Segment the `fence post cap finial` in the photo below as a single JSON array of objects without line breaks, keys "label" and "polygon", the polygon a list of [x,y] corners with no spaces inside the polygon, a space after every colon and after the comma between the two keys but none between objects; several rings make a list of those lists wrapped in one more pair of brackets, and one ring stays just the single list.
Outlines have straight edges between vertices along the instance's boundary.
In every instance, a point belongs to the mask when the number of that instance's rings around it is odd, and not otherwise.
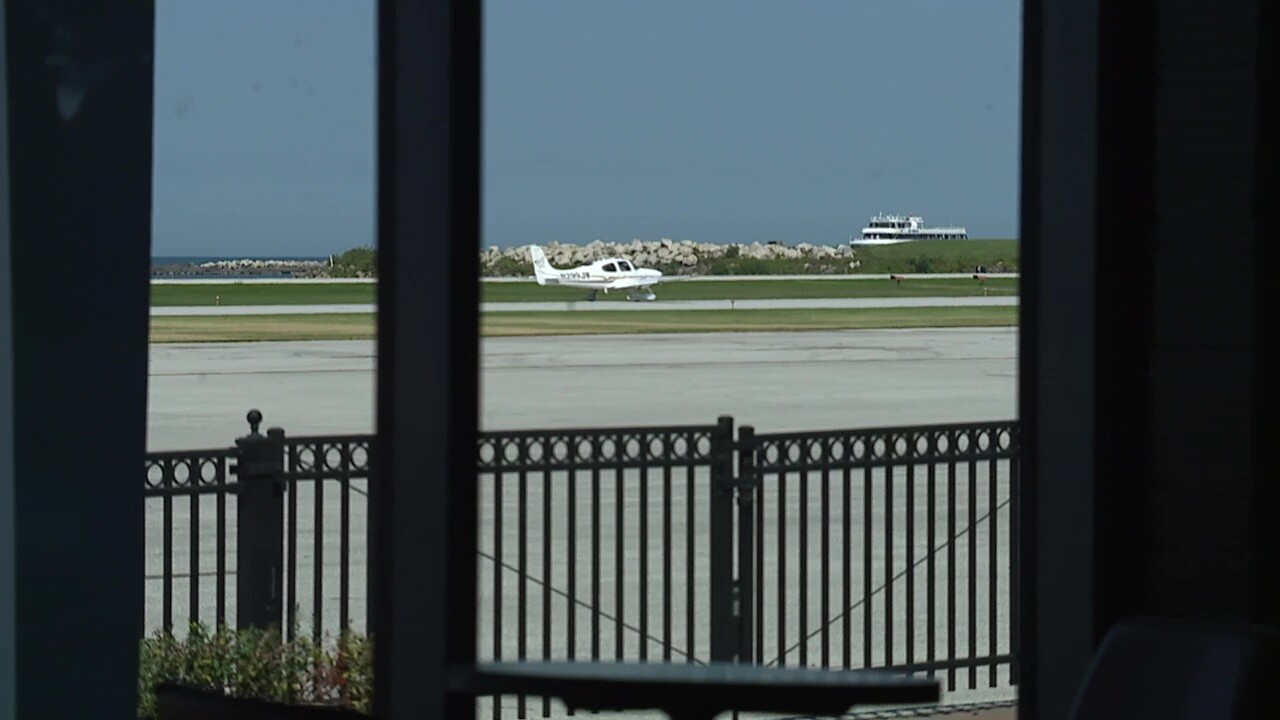
[{"label": "fence post cap finial", "polygon": [[262,413],[258,409],[253,409],[248,412],[246,417],[250,427],[250,435],[259,435],[259,428],[263,419]]}]

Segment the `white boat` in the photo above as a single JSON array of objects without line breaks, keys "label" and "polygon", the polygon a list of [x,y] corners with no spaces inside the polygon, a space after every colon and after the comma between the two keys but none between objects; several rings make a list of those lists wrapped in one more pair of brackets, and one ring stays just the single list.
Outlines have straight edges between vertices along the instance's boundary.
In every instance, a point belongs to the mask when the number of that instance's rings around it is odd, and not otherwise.
[{"label": "white boat", "polygon": [[862,228],[860,236],[851,237],[850,245],[888,245],[923,239],[968,239],[966,228],[955,226],[925,228],[922,216],[892,215],[879,214],[871,218],[867,226]]}]

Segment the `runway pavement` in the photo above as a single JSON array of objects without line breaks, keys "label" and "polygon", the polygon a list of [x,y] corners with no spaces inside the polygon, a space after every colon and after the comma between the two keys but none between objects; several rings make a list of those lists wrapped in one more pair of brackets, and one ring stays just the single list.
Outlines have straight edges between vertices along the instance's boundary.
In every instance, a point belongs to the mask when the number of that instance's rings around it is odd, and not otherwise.
[{"label": "runway pavement", "polygon": [[[482,342],[481,424],[486,429],[713,422],[718,414],[729,414],[764,431],[833,428],[1011,418],[1015,416],[1017,328],[961,328],[808,332],[676,334],[485,338]],[[155,450],[227,446],[247,429],[243,417],[250,408],[260,408],[267,426],[280,425],[291,435],[372,432],[374,348],[373,341],[297,342],[159,344],[151,346],[149,448]]]},{"label": "runway pavement", "polygon": [[[1012,419],[1016,416],[1016,328],[485,339],[482,346],[481,422],[483,430],[708,423],[725,413],[761,432]],[[529,475],[522,505],[516,478],[482,479],[481,491],[481,654],[494,656],[493,610],[503,608],[497,650],[508,660],[519,654],[519,587],[526,589],[525,649],[530,657],[542,657],[544,637],[553,656],[567,652],[567,624],[572,606],[578,658],[591,655],[592,622],[599,622],[602,654],[612,659],[619,625],[628,657],[635,657],[643,634],[652,658],[661,657],[664,639],[662,517],[671,519],[671,640],[675,659],[690,648],[685,601],[689,576],[697,579],[692,654],[704,658],[710,633],[705,610],[708,564],[706,472],[672,474],[670,515],[663,511],[663,474],[602,473],[599,481],[600,545],[591,543],[592,476],[580,473],[574,486],[576,561],[569,564],[569,475]],[[372,342],[305,342],[152,346],[148,446],[153,450],[227,446],[247,429],[243,416],[250,407],[263,410],[266,426],[283,426],[289,436],[372,431],[374,362]],[[817,598],[829,591],[833,658],[842,656],[844,616],[851,618],[854,665],[861,664],[863,607],[872,607],[874,661],[885,656],[885,589],[892,589],[895,609],[894,656],[900,662],[906,654],[905,616],[914,617],[916,659],[926,651],[928,515],[920,504],[928,491],[923,470],[913,480],[915,535],[908,545],[905,531],[907,481],[900,471],[890,487],[879,470],[870,476],[873,513],[864,517],[861,473],[851,490],[853,552],[845,559],[840,539],[841,483],[827,490],[833,509],[831,585],[823,586],[817,549],[822,532],[822,474],[813,472],[804,499],[794,474],[785,491],[788,540],[783,599],[788,619],[785,647],[797,641],[800,507],[807,507],[809,633],[823,625]],[[943,504],[934,518],[935,551],[957,536],[958,650],[968,648],[968,547],[970,537],[978,563],[989,566],[991,477],[980,463],[971,497],[966,467],[958,470],[957,526],[949,527]],[[321,575],[324,629],[336,628],[341,516],[337,483],[324,486]],[[997,650],[1008,642],[1008,472],[996,468]],[[766,658],[777,656],[778,561],[775,529],[779,488],[774,480],[766,488],[771,510],[765,524]],[[299,490],[297,602],[309,627],[315,549],[314,494]],[[162,501],[152,500],[148,509],[148,627],[160,622]],[[211,499],[200,507],[201,613],[213,611],[216,516]],[[349,556],[352,619],[361,628],[364,616],[364,545],[356,541]],[[173,503],[175,570],[184,571],[190,546],[188,502]],[[984,568],[974,589],[980,606],[974,631],[981,652],[991,630],[986,602],[990,579]],[[870,518],[876,550],[871,597],[863,593],[863,517]],[[1005,667],[997,689],[946,693],[949,701],[991,701],[1012,698]],[[950,560],[945,550],[933,553],[937,574],[936,618],[945,617]],[[364,538],[366,512],[362,481],[348,497],[352,538]],[[891,497],[895,514],[892,573],[883,564],[886,501]],[[695,482],[694,546],[686,547],[688,482]],[[591,549],[600,550],[600,605],[592,605]],[[185,617],[188,586],[180,578],[174,585],[178,621]],[[940,652],[948,647],[950,628],[939,618],[933,638]],[[518,541],[522,509],[528,552],[522,574]],[[851,609],[837,590],[846,572],[853,579]],[[821,634],[809,639],[810,663],[820,662]],[[939,502],[949,493],[945,468],[935,479]],[[905,603],[908,576],[916,594],[910,614]],[[228,538],[234,539],[234,506],[227,507]],[[640,518],[646,518],[648,543],[641,553]],[[638,601],[647,597],[647,623],[641,624]],[[969,503],[974,505],[977,532],[969,532]],[[552,624],[543,633],[544,597]],[[500,602],[494,587],[495,569],[503,584]],[[617,619],[617,597],[624,598],[621,623]],[[641,513],[641,487],[650,512]],[[615,574],[620,549],[624,572]],[[909,545],[916,565],[905,564]],[[616,523],[619,500],[624,522]],[[639,572],[642,554],[649,571]]]},{"label": "runway pavement", "polygon": [[[678,310],[725,310],[842,308],[933,307],[1017,306],[1017,296],[988,296],[982,297],[855,298],[765,299],[731,300],[693,300],[630,302],[606,301],[534,302],[481,302],[481,312],[631,311]],[[371,313],[377,309],[375,304],[322,304],[318,305],[162,306],[151,307],[151,316],[203,316]]]}]

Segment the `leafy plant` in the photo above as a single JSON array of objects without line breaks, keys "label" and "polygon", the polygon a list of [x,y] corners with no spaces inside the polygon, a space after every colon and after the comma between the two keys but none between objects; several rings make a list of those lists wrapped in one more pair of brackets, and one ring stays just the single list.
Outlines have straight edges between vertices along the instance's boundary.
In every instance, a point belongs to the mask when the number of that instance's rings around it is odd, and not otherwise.
[{"label": "leafy plant", "polygon": [[372,643],[370,638],[349,632],[338,635],[335,642],[316,641],[304,634],[298,634],[291,640],[284,640],[277,628],[235,630],[222,626],[211,632],[202,624],[194,622],[185,638],[179,639],[172,632],[160,631],[142,641],[140,646],[139,717],[145,720],[156,718],[155,686],[162,681],[175,681],[223,692],[231,696],[264,699],[302,705],[339,705],[369,713],[372,701]]},{"label": "leafy plant", "polygon": [[376,277],[376,251],[371,247],[365,246],[348,250],[333,258],[333,264],[329,271],[330,277]]}]

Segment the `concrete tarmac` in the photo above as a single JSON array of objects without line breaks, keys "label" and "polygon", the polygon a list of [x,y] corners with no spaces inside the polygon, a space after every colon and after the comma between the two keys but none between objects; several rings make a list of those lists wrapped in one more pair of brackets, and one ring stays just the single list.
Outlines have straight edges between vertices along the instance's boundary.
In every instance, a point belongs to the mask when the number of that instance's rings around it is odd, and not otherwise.
[{"label": "concrete tarmac", "polygon": [[[763,432],[1012,419],[1016,417],[1016,329],[950,329],[636,336],[489,338],[482,345],[481,425],[484,430],[714,423],[724,413]],[[668,506],[663,473],[602,473],[596,485],[589,473],[529,474],[522,504],[517,477],[480,476],[480,647],[482,657],[541,657],[545,648],[554,657],[568,653],[568,618],[573,617],[576,657],[590,657],[593,629],[598,628],[602,656],[613,658],[620,629],[626,657],[636,658],[642,644],[654,660],[670,646],[673,659],[706,658],[710,630],[705,607],[709,566],[707,473],[675,470]],[[945,541],[956,537],[957,652],[968,648],[969,541],[979,564],[974,634],[981,655],[992,629],[987,592],[994,581],[997,652],[1008,643],[1008,470],[979,464],[970,496],[968,468],[957,470],[956,525],[948,525],[946,469],[936,476],[935,545],[929,548],[926,474],[918,469],[914,478],[913,538],[906,542],[906,479],[901,468],[889,486],[882,472],[855,474],[851,492],[853,552],[843,554],[841,483],[823,490],[821,473],[810,473],[804,495],[795,474],[782,493],[776,478],[767,480],[762,584],[766,592],[765,658],[789,648],[788,665],[798,661],[800,563],[807,563],[808,635],[829,627],[808,639],[809,664],[819,663],[824,638],[839,662],[845,641],[844,618],[849,616],[854,667],[862,664],[864,608],[872,608],[871,655],[879,663],[892,643],[895,662],[906,657],[905,619],[912,618],[916,659],[928,651],[927,557],[937,565],[935,648],[945,653],[951,638],[946,618],[950,561]],[[262,409],[268,426],[282,425],[290,435],[369,433],[373,416],[374,347],[371,341],[152,346],[148,442],[151,450],[226,447],[247,430],[243,416],[250,407]],[[336,630],[341,560],[341,486],[328,481],[317,528],[312,487],[298,490],[297,574],[292,583],[304,628],[310,628],[316,563],[320,564],[323,630]],[[364,626],[366,484],[360,479],[348,493],[350,618],[358,629]],[[164,501],[148,501],[147,625],[158,627],[162,609]],[[218,514],[211,497],[200,503],[198,547],[201,581],[197,604],[203,617],[212,619]],[[189,572],[191,505],[185,498],[171,503],[175,573]],[[992,702],[1014,697],[1003,667],[995,689],[966,690],[968,671],[958,673],[956,692],[943,692],[949,702]],[[819,561],[824,497],[831,509],[832,557],[825,571]],[[173,582],[175,620],[185,621],[191,586],[180,576]],[[234,573],[234,500],[224,509],[228,569]],[[884,567],[886,500],[893,505],[893,568]],[[870,522],[875,552],[871,566],[863,567],[863,522]],[[783,563],[776,542],[778,518],[785,517],[789,538]],[[884,623],[886,590],[895,598],[893,635]],[[694,489],[693,544],[688,546],[689,482]],[[601,535],[594,542],[590,521],[594,501],[599,505]],[[781,643],[775,631],[780,599],[788,630]],[[838,590],[846,573],[853,581],[849,608]],[[871,483],[872,514],[862,514],[864,481]],[[592,556],[599,557],[598,605],[593,597]],[[671,524],[671,553],[663,552],[664,517]],[[525,515],[525,557],[520,558],[520,516]],[[832,602],[825,618],[816,604],[825,592]],[[800,526],[811,542],[804,556],[798,546]],[[686,597],[693,580],[695,613],[689,617]],[[669,616],[662,606],[664,586],[673,594]],[[234,582],[228,582],[227,604],[234,618]],[[908,577],[914,590],[913,607],[905,605]],[[993,538],[997,573],[988,572]],[[542,702],[530,700],[530,715],[540,715]],[[862,578],[872,572],[869,597]]]},{"label": "concrete tarmac", "polygon": [[[1017,296],[985,296],[979,297],[854,298],[745,299],[741,300],[691,300],[631,302],[606,301],[530,302],[486,302],[479,304],[482,312],[638,311],[661,310],[744,310],[767,309],[856,309],[860,308],[1018,306]],[[156,306],[150,310],[153,317],[171,316],[291,315],[302,314],[373,313],[377,309],[375,304],[315,304],[305,305]]]},{"label": "concrete tarmac", "polygon": [[[711,423],[721,414],[733,415],[739,424],[753,424],[759,432],[1006,419],[1016,416],[1017,328],[959,328],[807,332],[672,334],[485,338],[482,342],[481,428],[488,429]],[[309,342],[158,344],[151,347],[148,442],[151,450],[224,447],[247,430],[244,414],[253,407],[264,412],[266,426],[281,426],[291,435],[372,432],[375,357],[373,341],[319,341]]]}]

